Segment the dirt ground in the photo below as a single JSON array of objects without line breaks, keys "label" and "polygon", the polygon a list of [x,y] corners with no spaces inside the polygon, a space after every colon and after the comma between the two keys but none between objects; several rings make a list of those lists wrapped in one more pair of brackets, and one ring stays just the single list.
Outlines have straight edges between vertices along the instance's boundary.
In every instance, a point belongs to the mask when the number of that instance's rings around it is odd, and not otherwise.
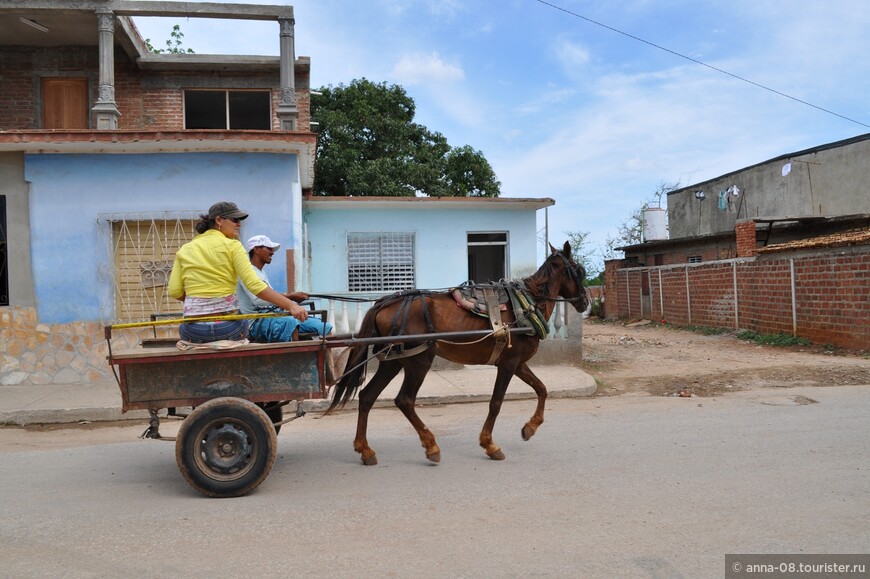
[{"label": "dirt ground", "polygon": [[651,324],[630,327],[622,323],[589,318],[584,325],[582,368],[597,380],[599,397],[635,392],[664,396],[717,396],[725,393],[762,387],[831,386],[870,384],[870,357],[869,353],[826,349],[820,346],[786,347],[762,346],[738,339],[732,334],[706,335],[665,325]]}]

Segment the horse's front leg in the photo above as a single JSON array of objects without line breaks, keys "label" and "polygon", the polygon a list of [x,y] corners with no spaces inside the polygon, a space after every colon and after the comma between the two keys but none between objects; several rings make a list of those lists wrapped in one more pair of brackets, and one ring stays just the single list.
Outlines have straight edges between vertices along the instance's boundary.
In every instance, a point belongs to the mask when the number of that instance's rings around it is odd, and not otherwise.
[{"label": "horse's front leg", "polygon": [[516,375],[526,383],[531,386],[537,396],[537,405],[534,413],[530,419],[523,427],[521,432],[523,440],[528,441],[536,432],[538,428],[544,421],[544,414],[545,404],[548,393],[546,388],[542,381],[534,374],[525,362],[519,365],[516,371]]},{"label": "horse's front leg", "polygon": [[492,434],[496,420],[499,414],[506,392],[509,383],[514,374],[516,368],[515,364],[509,363],[501,363],[498,367],[497,377],[494,385],[493,392],[489,405],[489,411],[480,435],[480,445],[491,459],[496,460],[504,460],[505,456],[500,448],[493,441]]},{"label": "horse's front leg", "polygon": [[368,418],[370,411],[381,392],[400,371],[402,367],[396,362],[387,362],[381,361],[377,371],[368,384],[359,392],[358,405],[358,417],[357,428],[354,443],[354,450],[360,454],[362,463],[367,466],[372,466],[377,464],[376,452],[369,446],[366,435]]}]

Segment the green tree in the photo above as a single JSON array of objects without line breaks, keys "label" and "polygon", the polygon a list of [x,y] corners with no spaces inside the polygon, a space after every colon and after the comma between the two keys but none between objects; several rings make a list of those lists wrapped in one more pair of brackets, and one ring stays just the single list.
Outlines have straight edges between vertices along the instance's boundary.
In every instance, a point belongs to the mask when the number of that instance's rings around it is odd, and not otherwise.
[{"label": "green tree", "polygon": [[596,250],[591,244],[588,238],[590,232],[576,231],[566,231],[567,242],[571,245],[571,254],[575,261],[580,264],[585,268],[587,275],[587,282],[598,278],[599,272],[598,264],[595,258]]},{"label": "green tree", "polygon": [[165,43],[167,47],[166,49],[156,49],[151,43],[150,39],[146,39],[146,43],[148,50],[154,53],[165,54],[194,54],[193,50],[189,48],[185,49],[181,46],[184,35],[180,29],[180,25],[175,24],[170,34],[170,39],[166,40]]},{"label": "green tree", "polygon": [[312,98],[311,111],[319,137],[315,165],[314,194],[328,196],[415,196],[419,194],[430,196],[499,196],[500,185],[491,167],[481,153],[467,146],[451,149],[444,136],[414,122],[415,104],[401,86],[358,79],[347,85],[321,87]]}]

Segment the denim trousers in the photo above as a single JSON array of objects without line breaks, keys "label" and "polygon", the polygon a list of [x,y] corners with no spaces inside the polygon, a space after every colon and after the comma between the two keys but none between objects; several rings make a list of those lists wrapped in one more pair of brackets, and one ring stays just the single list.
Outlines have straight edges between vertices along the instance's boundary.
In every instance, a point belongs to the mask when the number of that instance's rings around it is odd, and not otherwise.
[{"label": "denim trousers", "polygon": [[188,342],[195,343],[205,343],[223,340],[239,340],[247,338],[250,320],[243,319],[241,320],[220,321],[212,322],[188,322],[182,323],[179,327],[179,332],[182,339]]}]

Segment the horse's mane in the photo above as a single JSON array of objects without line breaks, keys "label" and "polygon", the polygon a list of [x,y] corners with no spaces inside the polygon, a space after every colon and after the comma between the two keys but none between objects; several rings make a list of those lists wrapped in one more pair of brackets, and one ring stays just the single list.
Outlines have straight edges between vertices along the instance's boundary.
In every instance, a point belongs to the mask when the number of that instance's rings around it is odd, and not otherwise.
[{"label": "horse's mane", "polygon": [[557,254],[551,254],[544,262],[534,274],[522,280],[531,295],[537,299],[550,296],[550,284],[555,284],[554,267],[552,256]]}]

